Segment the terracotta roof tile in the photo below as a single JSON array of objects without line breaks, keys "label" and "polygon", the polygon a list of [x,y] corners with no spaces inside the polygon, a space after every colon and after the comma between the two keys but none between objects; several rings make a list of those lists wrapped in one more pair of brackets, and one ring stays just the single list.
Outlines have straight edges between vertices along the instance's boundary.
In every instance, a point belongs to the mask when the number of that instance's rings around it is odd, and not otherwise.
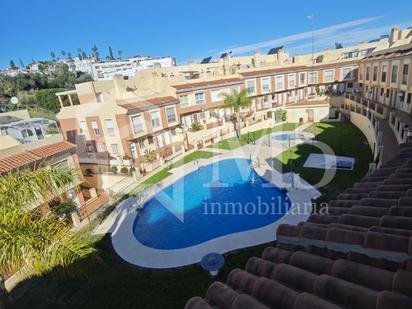
[{"label": "terracotta roof tile", "polygon": [[39,157],[28,151],[24,151],[24,152],[16,154],[0,159],[0,173],[4,173],[10,170],[12,170],[28,164],[33,163],[41,159],[41,157]]},{"label": "terracotta roof tile", "polygon": [[154,98],[136,102],[132,103],[122,104],[120,106],[128,110],[147,108],[149,108],[153,106],[159,106],[164,105],[169,103],[173,103],[178,101],[177,98],[170,96],[165,96],[167,97]]},{"label": "terracotta roof tile", "polygon": [[191,83],[187,83],[183,84],[175,85],[173,87],[179,90],[184,89],[191,89],[195,88],[211,86],[220,85],[224,86],[226,84],[237,83],[241,83],[243,79],[239,78],[225,78],[227,79],[223,79],[207,81]]},{"label": "terracotta roof tile", "polygon": [[73,144],[69,142],[65,141],[61,141],[53,144],[30,150],[30,152],[39,157],[44,158],[68,151],[77,147]]},{"label": "terracotta roof tile", "polygon": [[[412,251],[412,212],[409,206],[412,200],[412,144],[402,144],[399,153],[345,192],[338,195],[337,200],[330,203],[332,209],[345,209],[343,213],[334,211],[332,214],[312,215],[307,222],[302,222],[297,225],[281,224],[277,229],[276,248],[270,247],[264,250],[261,258],[251,258],[247,263],[244,271],[237,269],[230,273],[225,284],[216,282],[210,286],[204,299],[197,297],[188,301],[184,309],[219,308],[236,308],[233,304],[243,296],[248,296],[248,308],[262,308],[266,306],[273,308],[320,308],[327,309],[350,308],[412,308],[412,264],[410,260]],[[367,195],[353,193],[353,188],[357,189],[362,188]],[[376,195],[377,192],[391,193],[389,195]]]},{"label": "terracotta roof tile", "polygon": [[51,156],[65,152],[75,148],[76,146],[66,141],[62,141],[41,147],[31,150],[27,150],[20,153],[11,155],[7,157],[0,159],[0,173],[4,173],[41,160],[47,158]]}]

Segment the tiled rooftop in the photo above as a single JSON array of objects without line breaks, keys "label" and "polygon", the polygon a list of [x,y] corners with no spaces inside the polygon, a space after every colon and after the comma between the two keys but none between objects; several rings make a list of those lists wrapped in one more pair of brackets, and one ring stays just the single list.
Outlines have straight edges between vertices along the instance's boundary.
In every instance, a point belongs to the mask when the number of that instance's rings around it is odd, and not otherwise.
[{"label": "tiled rooftop", "polygon": [[0,173],[5,173],[11,170],[16,169],[41,160],[57,154],[63,153],[72,150],[77,146],[66,141],[61,141],[56,143],[55,143],[30,150],[26,150],[20,153],[11,155],[7,157],[0,159]]},{"label": "tiled rooftop", "polygon": [[205,298],[195,297],[187,302],[185,309],[228,308],[289,308],[294,309],[325,308],[375,308],[379,309],[412,308],[412,145],[405,145],[394,157],[354,186],[341,193],[336,200],[330,202],[329,215],[312,215],[308,220],[297,225],[280,225],[277,231],[277,240],[276,247],[267,247],[260,258],[254,257],[247,262],[245,270],[234,269],[228,277],[226,283],[214,282],[207,291]]},{"label": "tiled rooftop", "polygon": [[178,103],[178,102],[177,98],[170,96],[165,96],[167,97],[162,97],[149,99],[132,103],[121,104],[120,106],[128,110],[141,109],[142,109],[154,106],[154,105],[159,106],[164,105],[170,103]]},{"label": "tiled rooftop", "polygon": [[199,87],[212,86],[216,85],[223,86],[226,84],[237,83],[241,83],[243,79],[237,78],[225,78],[227,79],[222,79],[206,81],[201,82],[189,83],[182,84],[172,86],[178,90],[185,89],[197,88]]}]

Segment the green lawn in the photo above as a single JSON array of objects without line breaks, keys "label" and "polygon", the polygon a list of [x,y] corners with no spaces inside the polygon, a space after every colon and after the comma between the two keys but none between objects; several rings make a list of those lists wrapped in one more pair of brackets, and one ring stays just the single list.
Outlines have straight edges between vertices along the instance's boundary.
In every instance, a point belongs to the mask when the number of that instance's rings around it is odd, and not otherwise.
[{"label": "green lawn", "polygon": [[161,170],[145,180],[130,192],[130,195],[136,195],[146,188],[161,181],[167,177],[172,174],[168,171],[172,168],[175,168],[194,160],[199,159],[206,159],[218,155],[218,153],[216,153],[205,151],[195,151],[179,160],[167,167]]},{"label": "green lawn", "polygon": [[[189,298],[196,295],[204,296],[207,289],[212,280],[208,274],[198,264],[173,270],[156,270],[140,269],[123,261],[117,256],[112,247],[110,237],[106,236],[102,239],[94,238],[96,248],[98,248],[102,258],[102,264],[89,266],[85,277],[75,278],[64,278],[51,274],[40,277],[35,277],[22,282],[12,291],[11,296],[16,309],[73,309],[158,309],[181,309]],[[239,251],[225,256],[225,265],[217,278],[219,280],[225,280],[229,272],[235,268],[243,268],[250,257],[261,255],[263,250],[267,245],[263,245]],[[82,263],[88,263],[87,259]]]},{"label": "green lawn", "polygon": [[297,128],[301,124],[295,123],[287,123],[278,125],[271,128],[267,128],[244,134],[241,135],[240,139],[235,138],[235,137],[223,140],[207,147],[218,148],[228,150],[235,149],[240,147],[249,143],[249,140],[256,140],[267,134],[274,132],[285,131],[291,131]]},{"label": "green lawn", "polygon": [[[355,158],[355,163],[354,170],[336,170],[336,174],[333,180],[326,186],[319,189],[323,196],[317,200],[318,204],[325,201],[329,201],[333,199],[346,188],[358,181],[365,175],[368,170],[370,161],[372,163],[372,152],[363,133],[355,126],[348,122],[332,122],[330,123],[322,123],[314,124],[305,130],[315,134],[317,140],[327,144],[332,148],[336,155],[346,156]],[[291,171],[298,173],[307,181],[312,184],[317,183],[323,177],[324,169],[308,168],[302,167],[310,153],[320,153],[321,151],[314,146],[307,144],[303,144],[291,149],[293,152],[287,151],[283,152],[278,158],[276,168],[284,173]]]}]

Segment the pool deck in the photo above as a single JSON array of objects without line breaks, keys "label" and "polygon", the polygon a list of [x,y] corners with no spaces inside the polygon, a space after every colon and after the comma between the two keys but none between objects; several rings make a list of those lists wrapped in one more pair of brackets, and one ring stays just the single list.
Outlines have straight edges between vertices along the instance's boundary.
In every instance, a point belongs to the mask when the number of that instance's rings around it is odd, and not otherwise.
[{"label": "pool deck", "polygon": [[[121,203],[94,232],[96,234],[111,233],[113,246],[116,251],[125,261],[141,267],[162,269],[167,268],[173,268],[198,263],[204,255],[213,252],[224,253],[239,249],[270,242],[276,240],[276,230],[279,224],[285,223],[294,224],[307,220],[312,210],[312,200],[320,196],[320,192],[297,175],[292,173],[282,174],[272,168],[273,159],[286,149],[284,143],[274,141],[269,148],[263,141],[268,137],[264,137],[252,145],[246,145],[232,151],[218,151],[222,154],[206,159],[200,159],[170,170],[172,174],[161,182],[142,193],[138,196],[129,198]],[[138,209],[147,200],[164,188],[174,183],[179,179],[203,166],[225,159],[232,159],[235,158],[246,158],[252,160],[255,171],[269,183],[278,187],[287,189],[287,196],[291,203],[291,208],[281,219],[266,226],[251,230],[225,235],[187,248],[168,250],[150,248],[140,243],[133,234],[133,224],[138,214]]]}]

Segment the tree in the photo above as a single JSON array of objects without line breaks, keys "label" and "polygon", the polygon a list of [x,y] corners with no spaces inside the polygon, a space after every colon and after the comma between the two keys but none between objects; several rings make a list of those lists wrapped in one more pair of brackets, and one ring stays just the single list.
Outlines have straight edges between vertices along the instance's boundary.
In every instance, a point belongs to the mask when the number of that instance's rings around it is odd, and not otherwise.
[{"label": "tree", "polygon": [[79,59],[82,60],[83,59],[82,54],[82,49],[81,48],[77,48],[77,51]]},{"label": "tree", "polygon": [[114,60],[114,57],[113,52],[111,46],[109,46],[109,58],[110,60]]},{"label": "tree", "polygon": [[234,129],[236,133],[237,138],[240,138],[240,116],[241,108],[249,107],[252,103],[252,101],[248,95],[246,90],[244,89],[239,92],[235,92],[229,95],[230,94],[224,94],[225,100],[224,98],[224,103],[223,107],[232,109],[233,113],[232,121],[234,125]]},{"label": "tree", "polygon": [[51,111],[57,113],[60,109],[60,104],[57,97],[56,97],[55,93],[64,90],[63,88],[53,88],[49,89],[44,89],[40,90],[35,93],[35,99],[38,105],[43,108]]},{"label": "tree", "polygon": [[64,58],[66,55],[66,51],[62,50],[61,49],[61,54]]},{"label": "tree", "polygon": [[[41,168],[31,171],[27,170],[8,173],[0,177],[0,273],[11,273],[21,271],[29,275],[38,275],[55,270],[59,270],[66,274],[73,275],[83,271],[77,262],[91,255],[94,262],[98,261],[95,249],[88,244],[82,237],[71,231],[71,227],[67,222],[57,219],[51,214],[40,215],[40,211],[27,209],[27,205],[35,205],[39,200],[48,201],[61,194],[61,188],[72,182],[75,178],[74,171],[68,168],[58,167],[56,168]],[[7,295],[0,287],[0,308],[7,308]]]},{"label": "tree", "polygon": [[72,60],[72,53],[71,52],[67,52],[67,58],[70,60]]},{"label": "tree", "polygon": [[15,70],[17,69],[17,65],[16,67],[14,60],[10,60],[10,69]]},{"label": "tree", "polygon": [[50,55],[52,59],[52,61],[55,61],[56,59],[56,55],[54,51],[52,51],[51,50]]},{"label": "tree", "polygon": [[24,68],[25,66],[21,58],[19,58],[19,63],[21,68]]},{"label": "tree", "polygon": [[94,43],[94,45],[91,50],[92,50],[92,53],[95,60],[98,61],[100,60],[99,56],[100,54],[98,49],[96,45]]},{"label": "tree", "polygon": [[121,61],[122,57],[122,50],[118,50],[118,57]]}]

